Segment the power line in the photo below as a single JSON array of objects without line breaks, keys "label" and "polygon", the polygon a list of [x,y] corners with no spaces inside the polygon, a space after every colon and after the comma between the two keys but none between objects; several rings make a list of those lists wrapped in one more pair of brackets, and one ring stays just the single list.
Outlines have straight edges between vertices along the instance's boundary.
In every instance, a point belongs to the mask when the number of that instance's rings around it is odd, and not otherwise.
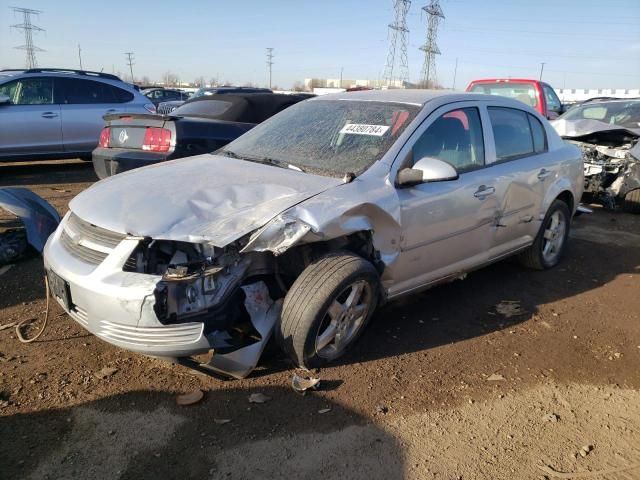
[{"label": "power line", "polygon": [[127,65],[129,66],[130,70],[131,79],[131,83],[134,83],[134,78],[132,66],[134,65],[133,56],[134,56],[134,52],[124,52],[127,57]]},{"label": "power line", "polygon": [[435,87],[437,82],[436,69],[436,55],[442,54],[437,45],[437,38],[438,28],[441,20],[445,18],[441,7],[438,0],[432,0],[429,4],[421,8],[427,15],[427,30],[426,43],[419,48],[425,53],[421,76],[421,86],[424,88]]},{"label": "power line", "polygon": [[272,86],[272,67],[274,63],[273,60],[273,56],[274,58],[273,52],[274,48],[272,47],[268,47],[267,49],[266,47],[267,53],[267,61],[266,63],[268,68],[269,76],[269,87],[271,90]]},{"label": "power line", "polygon": [[80,70],[83,70],[82,58],[81,53],[81,47],[79,43],[78,46],[78,54],[79,60]]},{"label": "power line", "polygon": [[24,32],[25,40],[25,44],[14,48],[26,51],[26,59],[25,63],[27,68],[33,68],[37,67],[37,61],[35,53],[45,51],[33,44],[33,32],[45,31],[38,26],[33,24],[31,20],[31,15],[39,15],[42,11],[32,9],[16,7],[9,7],[13,9],[14,14],[22,14],[23,18],[23,23],[11,25],[11,28],[15,28]]},{"label": "power line", "polygon": [[388,34],[390,38],[388,54],[383,77],[389,87],[395,81],[394,70],[396,63],[398,44],[398,39],[400,43],[399,66],[400,73],[397,79],[403,82],[409,82],[408,54],[407,49],[409,31],[406,19],[409,8],[411,4],[411,0],[394,0],[393,4],[394,12],[394,22],[388,25]]}]

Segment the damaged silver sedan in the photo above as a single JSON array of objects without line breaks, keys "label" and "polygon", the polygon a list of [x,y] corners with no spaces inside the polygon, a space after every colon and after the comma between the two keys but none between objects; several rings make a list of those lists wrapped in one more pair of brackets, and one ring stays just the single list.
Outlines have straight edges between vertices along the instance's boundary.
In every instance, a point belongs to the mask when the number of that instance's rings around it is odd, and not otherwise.
[{"label": "damaged silver sedan", "polygon": [[620,206],[626,211],[632,213],[640,213],[640,99],[625,100],[591,101],[570,110],[564,115],[551,123],[562,138],[579,147],[583,151],[585,183],[584,191],[610,210]]},{"label": "damaged silver sedan", "polygon": [[321,366],[343,355],[361,334],[378,304],[462,276],[466,272],[517,253],[527,266],[545,270],[559,263],[567,241],[571,219],[583,190],[582,162],[578,148],[565,144],[543,117],[522,103],[501,97],[416,90],[388,90],[329,95],[297,104],[263,123],[212,155],[203,155],[152,166],[103,180],[76,197],[56,232],[49,238],[44,254],[50,285],[57,300],[76,321],[105,341],[136,352],[163,357],[190,357],[208,352],[209,358],[200,363],[212,371],[240,378],[251,373],[272,334],[295,364],[308,368]]}]

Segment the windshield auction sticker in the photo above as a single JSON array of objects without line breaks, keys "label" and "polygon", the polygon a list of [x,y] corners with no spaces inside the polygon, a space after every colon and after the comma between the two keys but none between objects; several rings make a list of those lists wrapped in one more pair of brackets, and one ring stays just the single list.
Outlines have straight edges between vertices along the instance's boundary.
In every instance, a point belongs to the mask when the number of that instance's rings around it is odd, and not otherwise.
[{"label": "windshield auction sticker", "polygon": [[339,133],[342,134],[368,135],[373,136],[381,136],[391,127],[380,125],[356,124],[346,124],[343,128]]}]

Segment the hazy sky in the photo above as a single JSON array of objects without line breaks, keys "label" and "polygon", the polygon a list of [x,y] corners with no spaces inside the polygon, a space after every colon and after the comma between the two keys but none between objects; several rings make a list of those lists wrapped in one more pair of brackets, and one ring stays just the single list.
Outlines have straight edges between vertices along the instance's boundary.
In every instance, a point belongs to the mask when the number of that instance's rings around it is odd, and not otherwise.
[{"label": "hazy sky", "polygon": [[[382,75],[388,48],[387,26],[392,20],[392,0],[247,0],[219,1],[189,0],[155,1],[0,0],[0,67],[24,67],[24,52],[12,48],[23,43],[22,33],[9,26],[22,20],[10,11],[9,5],[43,10],[35,22],[47,31],[34,36],[36,45],[46,50],[37,54],[39,66],[78,67],[77,43],[81,43],[84,68],[128,73],[124,52],[135,51],[134,74],[160,80],[168,69],[185,81],[192,81],[199,76],[214,77],[240,84],[247,82],[263,84],[267,82],[265,47],[274,47],[273,84],[286,87],[307,77],[339,77],[342,66],[345,79],[377,78]],[[437,62],[438,79],[443,86],[452,87],[455,61],[458,57],[456,88],[463,88],[472,78],[493,77],[539,77],[540,62],[546,62],[543,78],[557,88],[640,88],[640,0],[440,0],[446,17],[441,26],[438,44],[442,53]],[[409,17],[409,64],[411,80],[418,81],[423,55],[417,48],[424,42],[426,25],[420,9],[428,0],[412,2]]]}]

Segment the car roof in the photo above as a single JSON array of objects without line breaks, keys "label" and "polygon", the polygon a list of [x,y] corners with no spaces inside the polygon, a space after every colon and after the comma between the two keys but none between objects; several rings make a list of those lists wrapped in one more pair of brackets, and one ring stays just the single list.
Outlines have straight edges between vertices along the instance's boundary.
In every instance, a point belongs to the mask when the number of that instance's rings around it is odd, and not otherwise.
[{"label": "car roof", "polygon": [[346,92],[336,93],[319,96],[309,101],[330,100],[349,100],[372,101],[395,103],[404,103],[422,106],[428,102],[435,99],[440,99],[453,102],[457,101],[484,100],[491,96],[479,94],[462,92],[456,92],[449,90],[406,89],[388,89],[384,90],[373,90]]}]

